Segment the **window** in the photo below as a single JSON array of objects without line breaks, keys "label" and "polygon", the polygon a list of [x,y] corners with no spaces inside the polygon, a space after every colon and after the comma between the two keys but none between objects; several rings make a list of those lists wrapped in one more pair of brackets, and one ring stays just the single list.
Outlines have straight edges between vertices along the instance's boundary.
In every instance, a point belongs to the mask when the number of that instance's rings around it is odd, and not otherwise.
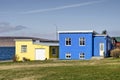
[{"label": "window", "polygon": [[54,48],[52,48],[52,55],[55,55],[56,53],[56,49]]},{"label": "window", "polygon": [[27,52],[27,45],[21,45],[21,52],[23,53]]},{"label": "window", "polygon": [[104,43],[100,43],[100,50],[103,51],[104,51]]},{"label": "window", "polygon": [[85,59],[85,54],[84,53],[80,53],[80,59]]},{"label": "window", "polygon": [[85,44],[85,38],[79,38],[79,44],[80,46],[84,46]]},{"label": "window", "polygon": [[71,55],[72,54],[69,53],[65,54],[66,59],[71,59]]},{"label": "window", "polygon": [[71,44],[71,38],[66,38],[65,41],[66,46],[70,46]]}]

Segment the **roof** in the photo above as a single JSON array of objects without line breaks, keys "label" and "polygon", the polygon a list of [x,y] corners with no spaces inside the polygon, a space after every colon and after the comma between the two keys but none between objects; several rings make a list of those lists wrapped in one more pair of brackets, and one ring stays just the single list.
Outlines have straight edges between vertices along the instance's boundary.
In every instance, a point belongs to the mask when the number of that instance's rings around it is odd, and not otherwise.
[{"label": "roof", "polygon": [[37,44],[49,46],[59,46],[59,43],[55,42],[57,43],[48,42],[44,43],[45,42],[41,42],[39,43],[35,43],[33,44]]},{"label": "roof", "polygon": [[26,39],[15,39],[15,41],[33,41],[33,44],[43,45],[50,46],[59,46],[59,42],[57,41],[42,41],[38,40]]},{"label": "roof", "polygon": [[97,34],[93,36],[98,36],[105,37],[109,35],[106,34]]},{"label": "roof", "polygon": [[15,46],[15,41],[18,40],[33,40],[34,41],[39,40],[41,42],[51,42],[55,43],[59,41],[55,40],[51,40],[39,38],[31,37],[18,37],[12,36],[14,37],[10,36],[0,36],[0,47],[4,47],[2,46],[6,47],[9,46],[7,47],[14,46]]},{"label": "roof", "polygon": [[29,39],[38,40],[38,39],[42,41],[47,41],[48,39],[37,38],[33,37],[22,37],[10,36],[1,36],[0,39],[13,39],[11,40],[18,39]]},{"label": "roof", "polygon": [[58,33],[97,33],[93,30],[81,30],[79,31],[58,31]]},{"label": "roof", "polygon": [[9,41],[7,40],[12,41],[19,39],[19,40],[24,39],[29,39],[36,40],[40,40],[42,42],[59,42],[56,40],[52,40],[40,38],[32,37],[22,37],[10,36],[0,36],[0,40],[4,40],[2,41],[6,40]]}]

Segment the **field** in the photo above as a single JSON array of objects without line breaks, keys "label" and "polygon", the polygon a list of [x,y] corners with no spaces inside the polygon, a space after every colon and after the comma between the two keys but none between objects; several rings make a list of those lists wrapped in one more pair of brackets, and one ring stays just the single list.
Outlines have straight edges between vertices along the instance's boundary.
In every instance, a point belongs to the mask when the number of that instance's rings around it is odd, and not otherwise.
[{"label": "field", "polygon": [[120,59],[116,59],[108,58],[110,59],[95,60],[81,61],[61,60],[63,61],[57,60],[40,61],[24,62],[0,62],[0,80],[120,80]]}]

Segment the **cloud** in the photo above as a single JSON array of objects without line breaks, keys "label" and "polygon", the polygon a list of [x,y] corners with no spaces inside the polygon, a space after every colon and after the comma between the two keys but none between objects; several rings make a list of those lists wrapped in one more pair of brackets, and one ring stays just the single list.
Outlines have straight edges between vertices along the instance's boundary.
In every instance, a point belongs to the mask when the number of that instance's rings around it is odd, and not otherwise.
[{"label": "cloud", "polygon": [[0,25],[0,33],[10,32],[15,31],[21,30],[27,28],[27,27],[21,25],[15,26],[10,25],[10,23],[5,22],[1,22]]},{"label": "cloud", "polygon": [[100,3],[105,1],[107,0],[101,0],[97,1],[93,1],[81,3],[69,5],[62,6],[58,7],[45,9],[31,10],[30,11],[22,12],[22,14],[28,14],[39,13],[51,11],[60,10],[69,8],[73,8],[78,7],[90,5]]}]

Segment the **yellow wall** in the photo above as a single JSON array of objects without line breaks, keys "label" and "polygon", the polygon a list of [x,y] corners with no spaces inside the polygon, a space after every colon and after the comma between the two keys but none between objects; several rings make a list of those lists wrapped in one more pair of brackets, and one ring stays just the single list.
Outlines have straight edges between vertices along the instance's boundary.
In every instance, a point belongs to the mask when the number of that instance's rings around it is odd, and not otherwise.
[{"label": "yellow wall", "polygon": [[[15,41],[16,49],[16,57],[18,58],[18,62],[19,61],[23,60],[23,56],[24,57],[31,60],[35,60],[35,49],[36,49],[40,48],[45,49],[46,53],[46,59],[47,59],[51,58],[49,56],[49,46],[46,46],[33,44],[32,40],[17,40]],[[21,45],[27,45],[27,52],[23,53],[21,53]]]}]

